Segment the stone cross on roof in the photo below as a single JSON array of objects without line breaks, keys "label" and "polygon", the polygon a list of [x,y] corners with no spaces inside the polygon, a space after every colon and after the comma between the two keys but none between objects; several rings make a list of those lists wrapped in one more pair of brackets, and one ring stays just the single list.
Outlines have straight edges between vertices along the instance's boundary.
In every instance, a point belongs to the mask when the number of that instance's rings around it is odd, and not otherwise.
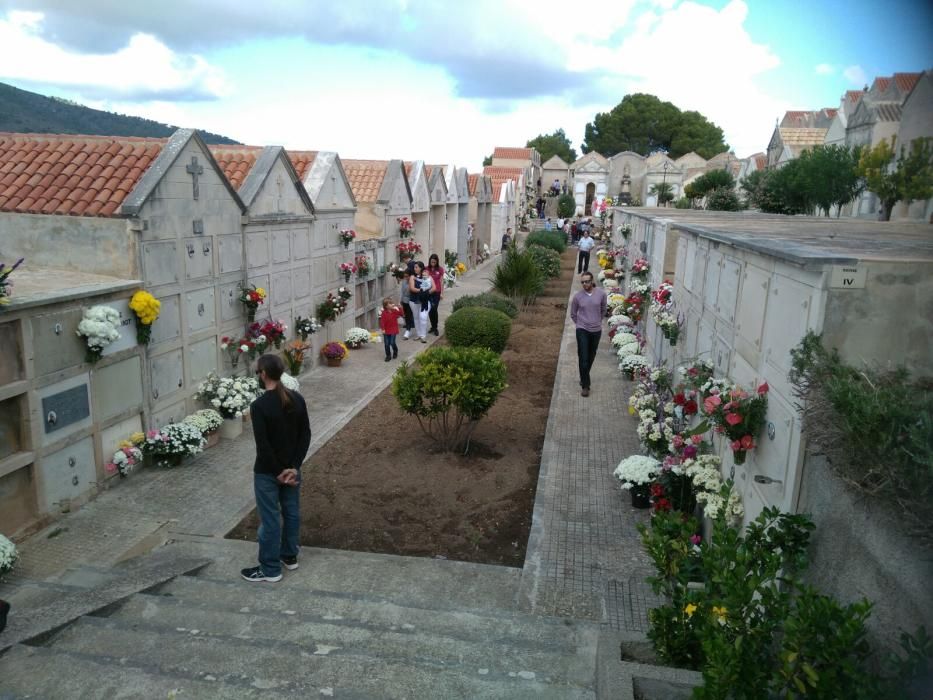
[{"label": "stone cross on roof", "polygon": [[199,165],[197,156],[192,156],[190,164],[186,166],[186,171],[193,176],[193,199],[198,201],[199,195],[199,189],[198,178],[204,171],[203,166]]}]

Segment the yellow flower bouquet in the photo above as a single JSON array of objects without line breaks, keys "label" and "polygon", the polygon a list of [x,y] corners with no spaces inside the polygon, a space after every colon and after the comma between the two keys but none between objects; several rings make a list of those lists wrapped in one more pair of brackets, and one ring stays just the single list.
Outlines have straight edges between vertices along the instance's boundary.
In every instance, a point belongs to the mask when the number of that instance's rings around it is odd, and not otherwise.
[{"label": "yellow flower bouquet", "polygon": [[135,313],[137,320],[136,326],[137,332],[137,341],[142,345],[148,344],[151,336],[151,325],[159,317],[161,304],[153,295],[144,290],[139,290],[132,297],[129,305],[131,310]]}]

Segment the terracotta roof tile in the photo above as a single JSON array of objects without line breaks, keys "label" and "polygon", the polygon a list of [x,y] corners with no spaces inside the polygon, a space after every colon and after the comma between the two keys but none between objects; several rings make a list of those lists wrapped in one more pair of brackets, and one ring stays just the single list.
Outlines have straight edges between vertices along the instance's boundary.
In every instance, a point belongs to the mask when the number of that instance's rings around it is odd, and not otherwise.
[{"label": "terracotta roof tile", "polygon": [[517,183],[524,173],[524,169],[519,167],[489,166],[485,166],[482,174],[494,177],[506,177],[515,180]]},{"label": "terracotta roof tile", "polygon": [[263,148],[255,146],[237,146],[213,145],[208,147],[226,177],[230,182],[234,190],[239,190],[255,163]]},{"label": "terracotta roof tile", "polygon": [[891,77],[878,77],[873,81],[872,89],[876,88],[880,92],[886,91],[891,81]]},{"label": "terracotta roof tile", "polygon": [[378,196],[387,172],[389,161],[373,160],[357,160],[349,159],[342,162],[354,196],[357,202],[374,202],[378,200]]},{"label": "terracotta roof tile", "polygon": [[922,73],[895,73],[893,79],[898,89],[902,92],[904,97],[912,90],[922,75]]},{"label": "terracotta roof tile", "polygon": [[476,192],[477,183],[480,176],[479,174],[468,174],[468,192],[471,196],[475,196]]},{"label": "terracotta roof tile", "polygon": [[498,158],[516,160],[532,160],[532,148],[502,147],[495,147],[492,155],[493,159]]},{"label": "terracotta roof tile", "polygon": [[317,151],[296,151],[286,150],[289,158],[300,180],[304,181],[306,175],[313,165],[318,153]]},{"label": "terracotta roof tile", "polygon": [[168,139],[125,137],[0,133],[0,211],[27,213],[115,216],[125,198],[161,151]]},{"label": "terracotta roof tile", "polygon": [[761,154],[754,156],[756,164],[757,170],[762,170],[766,169],[767,165],[767,155]]}]

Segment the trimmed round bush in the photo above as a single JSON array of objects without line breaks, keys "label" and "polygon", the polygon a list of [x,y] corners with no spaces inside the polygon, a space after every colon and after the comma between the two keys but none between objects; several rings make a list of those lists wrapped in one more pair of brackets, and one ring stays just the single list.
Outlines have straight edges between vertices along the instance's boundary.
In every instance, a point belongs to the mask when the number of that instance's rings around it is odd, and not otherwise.
[{"label": "trimmed round bush", "polygon": [[494,309],[475,306],[463,308],[451,314],[447,319],[445,325],[445,335],[452,346],[457,347],[476,347],[487,348],[495,352],[500,353],[504,350],[511,331],[511,320],[507,315]]},{"label": "trimmed round bush", "polygon": [[530,233],[525,240],[526,249],[533,245],[538,245],[553,249],[559,253],[563,253],[566,249],[566,236],[561,232],[541,230]]},{"label": "trimmed round bush", "polygon": [[538,265],[547,278],[556,278],[560,276],[561,270],[561,258],[559,253],[554,249],[535,244],[528,246],[527,250]]},{"label": "trimmed round bush", "polygon": [[461,297],[454,302],[452,310],[454,312],[467,307],[481,307],[494,309],[503,313],[511,318],[515,318],[518,314],[518,310],[514,303],[509,299],[500,295],[492,293],[485,293],[477,295],[468,295]]}]

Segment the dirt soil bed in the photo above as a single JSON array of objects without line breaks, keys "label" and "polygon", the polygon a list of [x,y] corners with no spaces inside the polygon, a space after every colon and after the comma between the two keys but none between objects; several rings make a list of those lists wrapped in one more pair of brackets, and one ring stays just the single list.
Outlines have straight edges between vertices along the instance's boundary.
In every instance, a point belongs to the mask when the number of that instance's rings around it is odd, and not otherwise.
[{"label": "dirt soil bed", "polygon": [[[320,449],[303,468],[301,544],[307,546],[430,557],[521,567],[523,563],[531,521],[540,461],[576,250],[564,252],[561,278],[550,281],[537,303],[514,319],[510,338],[502,357],[508,368],[508,387],[475,430],[468,455],[437,453],[432,441],[422,433],[415,418],[402,412],[388,387]],[[255,541],[258,522],[254,511],[227,536]]]}]

